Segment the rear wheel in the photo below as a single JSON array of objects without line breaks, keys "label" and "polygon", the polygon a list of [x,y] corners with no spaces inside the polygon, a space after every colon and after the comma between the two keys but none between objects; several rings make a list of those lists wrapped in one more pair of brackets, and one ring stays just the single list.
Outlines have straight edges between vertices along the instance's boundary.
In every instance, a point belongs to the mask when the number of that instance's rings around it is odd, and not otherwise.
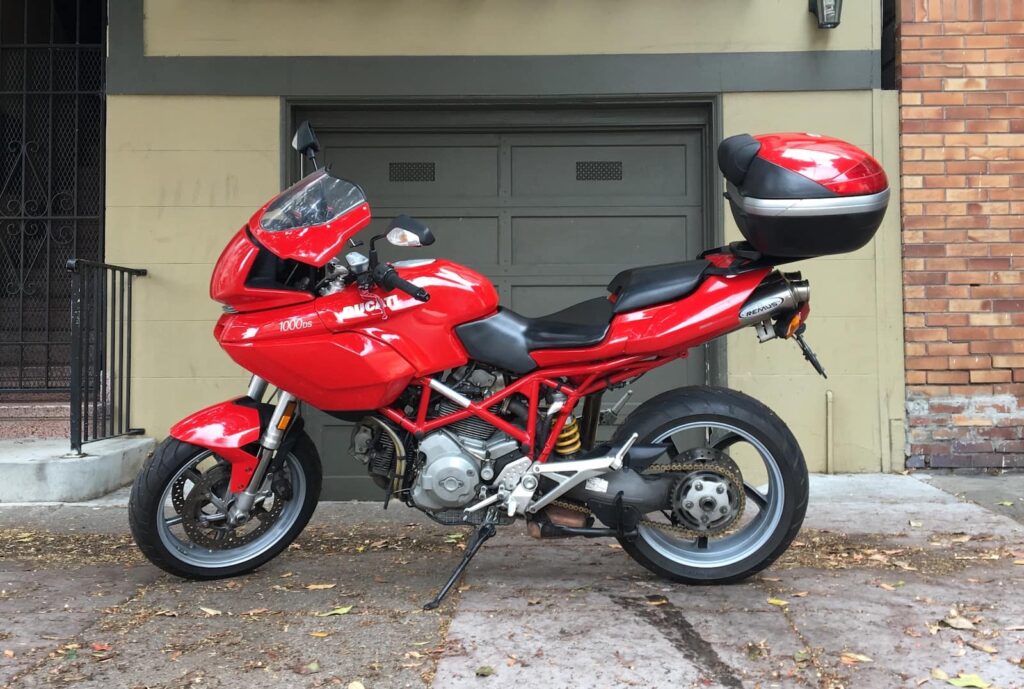
[{"label": "rear wheel", "polygon": [[136,543],[152,563],[177,576],[196,579],[211,579],[233,576],[253,570],[272,559],[286,548],[306,526],[318,502],[321,484],[321,469],[318,454],[310,439],[304,433],[297,441],[277,472],[266,476],[248,522],[230,527],[225,519],[233,501],[229,490],[230,464],[209,450],[171,438],[164,440],[134,483],[129,505],[129,521]]},{"label": "rear wheel", "polygon": [[808,478],[804,458],[795,438],[782,420],[765,405],[742,393],[721,388],[691,387],[666,392],[639,406],[616,432],[615,443],[621,443],[636,432],[639,444],[668,444],[666,466],[653,466],[649,471],[679,471],[664,511],[646,515],[635,539],[621,539],[624,550],[640,564],[660,576],[689,584],[721,584],[742,580],[767,567],[783,553],[798,533],[808,504]]}]

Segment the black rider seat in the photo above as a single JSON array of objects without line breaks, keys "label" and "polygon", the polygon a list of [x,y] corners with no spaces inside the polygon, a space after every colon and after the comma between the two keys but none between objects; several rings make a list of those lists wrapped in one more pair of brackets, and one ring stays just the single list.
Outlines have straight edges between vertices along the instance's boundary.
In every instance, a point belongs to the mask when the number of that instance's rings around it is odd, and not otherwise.
[{"label": "black rider seat", "polygon": [[486,318],[457,326],[455,330],[470,357],[477,361],[491,364],[522,375],[537,367],[529,352],[545,349],[582,348],[598,345],[607,334],[611,320],[615,314],[681,299],[696,290],[711,263],[705,260],[696,260],[630,269],[620,273],[608,284],[609,298],[600,297],[588,300],[547,316],[528,318],[506,308],[499,308],[497,313]]}]

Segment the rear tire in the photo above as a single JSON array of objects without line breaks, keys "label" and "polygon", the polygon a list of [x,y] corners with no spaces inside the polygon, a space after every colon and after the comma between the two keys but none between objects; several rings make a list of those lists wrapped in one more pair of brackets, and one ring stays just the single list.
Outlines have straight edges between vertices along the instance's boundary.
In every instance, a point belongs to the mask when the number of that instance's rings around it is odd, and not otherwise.
[{"label": "rear tire", "polygon": [[[768,501],[764,507],[765,521],[757,538],[716,560],[708,550],[703,557],[696,542],[662,537],[661,530],[642,526],[636,539],[619,539],[623,549],[637,562],[660,577],[688,584],[727,584],[745,579],[769,566],[784,552],[796,536],[803,522],[808,502],[808,476],[804,458],[796,439],[783,421],[764,404],[742,393],[726,389],[700,386],[676,389],[656,396],[636,409],[615,433],[613,444],[621,444],[634,433],[638,434],[638,444],[650,444],[660,440],[675,428],[706,424],[729,428],[761,445],[766,450],[777,469],[775,482],[781,490],[773,496],[770,488],[768,498],[777,498],[777,504]],[[704,548],[715,541],[713,537],[705,541]]]},{"label": "rear tire", "polygon": [[288,547],[306,526],[318,503],[322,480],[321,464],[317,451],[309,437],[304,432],[297,440],[287,460],[289,471],[299,471],[302,477],[293,477],[293,484],[301,480],[302,494],[291,496],[297,503],[281,513],[289,519],[275,531],[269,531],[245,559],[224,557],[225,564],[217,564],[215,553],[231,554],[231,550],[197,550],[205,560],[200,562],[190,557],[188,548],[180,546],[168,537],[168,530],[157,523],[165,518],[168,487],[191,465],[212,454],[206,449],[169,437],[160,444],[134,482],[129,503],[129,522],[136,544],[151,563],[172,574],[189,579],[215,579],[236,576],[256,569],[275,557]]}]

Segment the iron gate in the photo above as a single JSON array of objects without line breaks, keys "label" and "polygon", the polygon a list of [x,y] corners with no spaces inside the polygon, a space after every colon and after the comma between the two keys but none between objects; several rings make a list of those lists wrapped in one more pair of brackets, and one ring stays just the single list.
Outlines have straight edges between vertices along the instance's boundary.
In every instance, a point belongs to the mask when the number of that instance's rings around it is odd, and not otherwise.
[{"label": "iron gate", "polygon": [[101,0],[0,0],[0,243],[0,392],[67,390],[70,384],[70,316],[71,278],[64,266],[71,257],[99,260],[103,257],[104,137],[105,120],[104,69],[105,2]]}]

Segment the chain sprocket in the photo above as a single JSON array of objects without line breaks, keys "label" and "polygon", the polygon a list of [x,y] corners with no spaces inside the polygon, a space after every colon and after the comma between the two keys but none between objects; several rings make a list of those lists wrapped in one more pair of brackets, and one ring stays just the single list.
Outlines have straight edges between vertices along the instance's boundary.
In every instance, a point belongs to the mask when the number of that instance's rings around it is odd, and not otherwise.
[{"label": "chain sprocket", "polygon": [[269,510],[265,507],[266,501],[259,501],[252,508],[250,520],[238,527],[231,527],[224,521],[203,521],[208,515],[203,509],[211,504],[210,496],[226,493],[230,478],[230,465],[221,464],[204,473],[184,498],[182,508],[179,513],[182,518],[182,526],[190,540],[198,546],[219,550],[234,548],[251,542],[266,532],[274,523],[282,512],[285,501],[274,494],[272,504]]},{"label": "chain sprocket", "polygon": [[[670,473],[688,474],[694,472],[702,472],[711,471],[724,477],[737,487],[739,504],[734,517],[725,529],[711,533],[664,522],[659,522],[644,518],[639,522],[649,527],[674,534],[680,538],[689,539],[707,538],[711,536],[720,536],[729,532],[738,522],[744,512],[746,496],[743,487],[743,482],[735,463],[729,460],[730,467],[723,462],[709,459],[708,461],[693,461],[678,463],[653,465],[643,472],[648,475]],[[589,507],[576,503],[557,499],[551,503],[573,511],[590,514]]]}]

